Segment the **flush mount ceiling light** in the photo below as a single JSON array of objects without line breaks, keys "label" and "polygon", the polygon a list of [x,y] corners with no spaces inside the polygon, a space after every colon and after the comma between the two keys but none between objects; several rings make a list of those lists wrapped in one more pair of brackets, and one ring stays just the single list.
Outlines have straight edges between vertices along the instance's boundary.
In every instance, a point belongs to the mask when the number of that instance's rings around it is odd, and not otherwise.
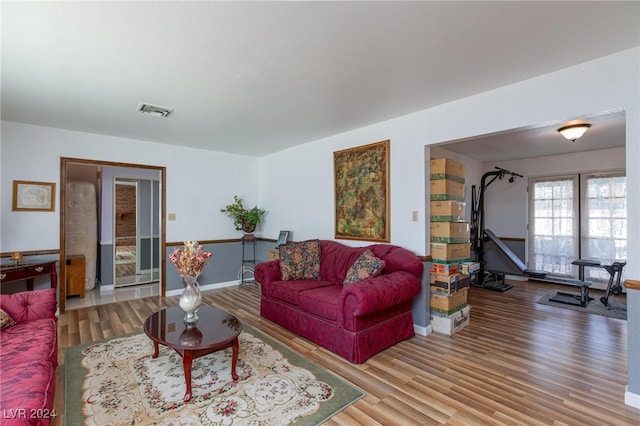
[{"label": "flush mount ceiling light", "polygon": [[161,106],[141,102],[138,106],[137,110],[144,114],[145,114],[157,117],[161,117],[163,118],[168,116],[174,109]]},{"label": "flush mount ceiling light", "polygon": [[586,123],[582,124],[578,124],[565,126],[558,129],[558,132],[562,134],[565,138],[573,142],[577,139],[581,137],[591,126],[591,124]]}]

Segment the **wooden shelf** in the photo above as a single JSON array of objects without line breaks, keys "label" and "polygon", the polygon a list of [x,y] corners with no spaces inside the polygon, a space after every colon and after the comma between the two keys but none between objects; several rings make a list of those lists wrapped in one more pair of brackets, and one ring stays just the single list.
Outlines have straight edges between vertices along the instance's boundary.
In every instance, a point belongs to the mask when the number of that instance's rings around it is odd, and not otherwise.
[{"label": "wooden shelf", "polygon": [[625,287],[629,289],[640,290],[640,281],[636,280],[625,280],[624,283]]}]

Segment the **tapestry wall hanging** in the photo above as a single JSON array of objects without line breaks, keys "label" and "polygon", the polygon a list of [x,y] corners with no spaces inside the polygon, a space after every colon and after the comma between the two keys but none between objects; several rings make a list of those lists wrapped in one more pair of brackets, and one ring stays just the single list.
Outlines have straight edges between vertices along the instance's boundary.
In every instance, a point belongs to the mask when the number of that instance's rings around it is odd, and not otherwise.
[{"label": "tapestry wall hanging", "polygon": [[335,213],[335,238],[373,241],[378,242],[390,242],[389,171],[389,150],[390,140],[334,152]]}]

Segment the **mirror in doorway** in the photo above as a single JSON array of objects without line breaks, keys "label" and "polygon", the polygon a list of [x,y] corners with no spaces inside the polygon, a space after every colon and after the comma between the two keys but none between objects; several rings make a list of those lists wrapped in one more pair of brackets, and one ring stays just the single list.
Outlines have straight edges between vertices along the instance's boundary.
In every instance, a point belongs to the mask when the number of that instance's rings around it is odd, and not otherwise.
[{"label": "mirror in doorway", "polygon": [[132,280],[137,275],[137,194],[138,190],[136,182],[115,180],[114,202],[115,211],[114,218],[115,254],[115,271],[116,285]]}]

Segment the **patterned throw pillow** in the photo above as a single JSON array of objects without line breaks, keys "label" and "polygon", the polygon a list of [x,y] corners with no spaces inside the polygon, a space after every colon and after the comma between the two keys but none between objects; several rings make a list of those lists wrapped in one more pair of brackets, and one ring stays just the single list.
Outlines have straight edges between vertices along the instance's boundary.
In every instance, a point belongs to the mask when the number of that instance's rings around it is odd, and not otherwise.
[{"label": "patterned throw pillow", "polygon": [[370,250],[367,250],[359,256],[359,257],[349,269],[343,282],[343,286],[346,286],[362,280],[369,279],[381,274],[385,266],[385,262],[374,255]]},{"label": "patterned throw pillow", "polygon": [[2,329],[10,327],[16,324],[9,314],[7,314],[4,310],[0,308],[0,329]]},{"label": "patterned throw pillow", "polygon": [[287,243],[279,247],[279,253],[280,267],[282,280],[320,280],[320,243],[318,239],[305,241]]}]

